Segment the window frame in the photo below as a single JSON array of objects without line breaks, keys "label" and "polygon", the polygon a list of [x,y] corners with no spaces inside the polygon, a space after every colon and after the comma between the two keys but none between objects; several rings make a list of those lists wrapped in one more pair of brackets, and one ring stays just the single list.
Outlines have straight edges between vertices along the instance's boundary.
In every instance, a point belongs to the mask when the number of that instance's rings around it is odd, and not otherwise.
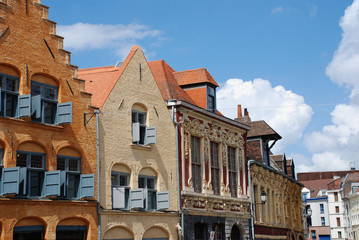
[{"label": "window frame", "polygon": [[[68,156],[64,155],[57,155],[57,164],[56,169],[62,171],[66,172],[66,191],[64,191],[64,197],[68,199],[77,199],[78,192],[80,180],[82,162],[81,157]],[[77,160],[77,166],[78,170],[74,171],[70,170],[70,160]],[[58,164],[59,158],[64,158],[65,160],[65,167],[64,169],[60,169],[58,168]],[[70,181],[74,181],[73,186],[74,184],[74,190],[73,197],[69,196],[69,191]]]},{"label": "window frame", "polygon": [[[216,111],[216,88],[212,86],[208,85],[207,86],[207,110],[208,110],[215,113]],[[212,92],[213,89],[213,94]]]},{"label": "window frame", "polygon": [[[132,141],[133,144],[141,145],[145,145],[146,133],[147,123],[147,114],[148,113],[137,110],[132,109],[131,116],[131,120],[132,124],[137,123],[139,123],[139,131],[140,137],[139,141]],[[139,121],[139,117],[141,115],[143,115],[144,124]],[[136,119],[134,119],[134,118],[134,113],[136,117]],[[132,130],[133,132],[133,129]]]},{"label": "window frame", "polygon": [[[58,101],[59,91],[59,87],[57,86],[32,80],[31,81],[31,96],[32,98],[39,95],[41,96],[41,108],[40,119],[35,116],[35,118],[33,113],[31,117],[31,118],[33,122],[37,122],[45,124],[49,124],[53,125],[56,124],[56,120]],[[51,122],[47,122],[46,119],[45,115],[46,111],[45,106],[47,104],[51,104],[52,106],[51,108],[53,116],[51,117],[53,118]],[[46,98],[45,93],[45,88],[49,88],[55,90],[56,97],[56,101],[55,99]],[[38,85],[40,88],[40,94],[34,95],[33,85]]]},{"label": "window frame", "polygon": [[236,198],[238,193],[237,189],[238,187],[238,175],[236,163],[236,148],[234,147],[228,146],[227,150],[228,154],[228,168],[229,182],[229,186],[231,194],[231,196]]},{"label": "window frame", "polygon": [[321,226],[325,226],[325,217],[321,217]]},{"label": "window frame", "polygon": [[221,177],[220,172],[219,153],[219,143],[211,141],[210,142],[210,149],[211,169],[211,178],[213,194],[218,195],[220,195],[220,179]]},{"label": "window frame", "polygon": [[[25,190],[27,192],[22,194],[26,196],[26,197],[31,198],[40,198],[43,196],[44,190],[45,173],[46,169],[46,154],[44,153],[33,152],[27,151],[17,150],[16,153],[16,166],[19,167],[25,167],[26,169],[27,174],[26,181],[26,185]],[[36,172],[38,173],[40,178],[39,181],[41,181],[41,185],[39,187],[39,192],[41,192],[37,195],[31,195],[31,179],[32,175],[35,171]],[[39,168],[31,167],[32,161],[32,156],[41,156],[42,158],[42,168]],[[22,154],[26,155],[26,166],[24,166],[18,165],[18,154]]]},{"label": "window frame", "polygon": [[[157,200],[156,196],[157,188],[157,176],[141,175],[141,173],[138,177],[138,187],[144,189],[145,191],[145,193],[146,195],[147,193],[145,210],[149,211],[150,210],[157,210]],[[148,180],[153,180],[153,188],[149,188],[148,185]],[[144,181],[145,186],[140,186],[140,178],[145,180]]]},{"label": "window frame", "polygon": [[338,201],[338,192],[334,192],[334,201]]},{"label": "window frame", "polygon": [[336,220],[337,223],[337,227],[340,227],[341,225],[341,221],[340,217],[337,217]]},{"label": "window frame", "polygon": [[340,210],[339,206],[335,206],[335,213],[339,213],[340,211]]},{"label": "window frame", "polygon": [[[112,200],[112,206],[114,206],[114,188],[118,187],[123,188],[124,188],[124,194],[125,207],[123,208],[119,208],[119,209],[124,210],[128,210],[130,206],[130,191],[129,193],[130,185],[130,173],[127,173],[115,171],[111,171],[111,184]],[[127,184],[125,185],[121,185],[121,176],[125,176]],[[117,184],[113,184],[113,180],[112,177],[115,175],[117,179]],[[118,209],[118,208],[111,207],[114,209]]]},{"label": "window frame", "polygon": [[[1,111],[0,112],[0,116],[10,118],[16,118],[17,116],[18,99],[19,93],[19,84],[20,84],[19,80],[20,78],[18,77],[2,73],[0,73],[0,81],[1,97],[0,101],[1,105],[0,107]],[[13,116],[11,115],[7,115],[7,99],[11,97],[9,96],[13,96],[15,100],[15,101],[11,103],[15,105],[11,108],[13,112]],[[12,77],[14,81],[15,79],[15,90],[17,91],[8,90],[7,87],[7,79]]]},{"label": "window frame", "polygon": [[192,181],[194,192],[202,193],[202,172],[201,153],[201,137],[191,136],[191,163],[192,177]]},{"label": "window frame", "polygon": [[324,214],[324,204],[320,204],[320,214]]},{"label": "window frame", "polygon": [[340,231],[338,231],[338,238],[342,238],[342,232]]}]

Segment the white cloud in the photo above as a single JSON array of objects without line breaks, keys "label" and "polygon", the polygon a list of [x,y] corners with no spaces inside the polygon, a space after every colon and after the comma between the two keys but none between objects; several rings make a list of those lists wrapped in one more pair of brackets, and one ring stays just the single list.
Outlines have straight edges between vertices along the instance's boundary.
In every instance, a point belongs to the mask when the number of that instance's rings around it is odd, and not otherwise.
[{"label": "white cloud", "polygon": [[332,112],[332,123],[323,127],[321,131],[312,132],[305,137],[305,145],[312,154],[311,162],[309,163],[304,159],[301,170],[310,169],[311,171],[348,170],[358,161],[359,151],[358,145],[359,139],[359,58],[359,0],[354,0],[351,6],[347,8],[344,15],[340,21],[340,25],[343,31],[342,39],[338,48],[334,54],[332,61],[327,67],[326,72],[332,81],[348,88],[351,90],[351,104],[338,104]]},{"label": "white cloud", "polygon": [[311,119],[313,113],[311,107],[305,104],[303,97],[288,90],[281,86],[272,87],[269,81],[258,78],[251,81],[244,81],[241,79],[229,79],[222,88],[218,90],[217,94],[218,108],[224,115],[233,118],[237,117],[237,105],[241,104],[243,108],[247,108],[252,121],[259,120],[264,120],[276,131],[282,136],[282,140],[278,141],[274,147],[273,152],[282,153],[287,145],[297,142],[301,137],[305,128]]},{"label": "white cloud", "polygon": [[271,14],[277,14],[283,11],[284,10],[282,6],[279,6],[275,8],[271,11]]},{"label": "white cloud", "polygon": [[311,17],[315,17],[317,14],[317,6],[316,5],[312,5],[311,4],[309,13]]},{"label": "white cloud", "polygon": [[342,39],[338,48],[334,54],[333,58],[331,62],[327,67],[326,72],[332,81],[349,88],[352,90],[351,97],[354,103],[359,104],[359,36],[359,0],[354,0],[353,4],[346,9],[345,14],[340,21],[340,25],[343,31]]},{"label": "white cloud", "polygon": [[120,24],[116,25],[77,23],[72,25],[61,25],[57,26],[57,30],[58,34],[64,36],[65,38],[64,42],[65,48],[74,51],[78,51],[100,49],[115,49],[117,55],[121,56],[123,60],[127,55],[131,47],[138,44],[138,41],[150,38],[155,42],[159,42],[162,41],[162,32],[145,25],[135,24],[124,25]]}]

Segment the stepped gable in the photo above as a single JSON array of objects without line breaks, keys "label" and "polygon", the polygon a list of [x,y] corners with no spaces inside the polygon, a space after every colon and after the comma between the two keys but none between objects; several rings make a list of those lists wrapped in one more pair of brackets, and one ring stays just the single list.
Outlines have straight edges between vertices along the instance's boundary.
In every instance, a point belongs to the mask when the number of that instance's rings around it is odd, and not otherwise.
[{"label": "stepped gable", "polygon": [[[26,77],[29,78],[34,74],[38,73],[50,75],[54,77],[61,76],[61,79],[57,79],[59,85],[66,94],[61,94],[61,101],[71,101],[71,96],[79,94],[85,94],[84,97],[91,97],[85,90],[85,84],[77,75],[78,67],[71,64],[71,53],[63,48],[63,44],[64,38],[56,34],[56,22],[49,20],[49,7],[42,4],[40,0],[17,1],[13,0],[1,0],[0,5],[0,61],[4,64],[14,67],[19,66],[19,72],[25,72],[26,67]],[[30,93],[29,80],[25,79],[26,88],[24,90],[24,94]],[[67,83],[64,83],[66,79]]]},{"label": "stepped gable", "polygon": [[85,90],[92,93],[92,105],[101,109],[103,105],[122,74],[135,53],[141,47],[137,46],[132,47],[130,52],[123,63],[120,67],[111,66],[92,68],[84,69],[80,69],[78,74],[80,78],[86,80]]}]

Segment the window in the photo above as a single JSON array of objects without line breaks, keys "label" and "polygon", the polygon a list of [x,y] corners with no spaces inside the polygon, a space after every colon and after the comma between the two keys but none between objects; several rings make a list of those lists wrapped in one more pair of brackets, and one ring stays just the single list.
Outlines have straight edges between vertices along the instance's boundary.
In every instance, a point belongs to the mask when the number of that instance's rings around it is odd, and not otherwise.
[{"label": "window", "polygon": [[212,112],[216,112],[216,92],[215,88],[214,88],[210,86],[208,86],[207,89],[207,110],[211,111]]},{"label": "window", "polygon": [[147,193],[147,195],[146,192],[145,193],[147,197],[146,208],[146,210],[155,210],[156,208],[156,177],[152,176],[139,175],[138,184],[139,188],[144,188]]},{"label": "window", "polygon": [[316,231],[315,230],[311,230],[311,234],[312,238],[316,238]]},{"label": "window", "polygon": [[112,195],[113,205],[113,209],[128,209],[129,205],[129,183],[130,175],[127,173],[125,173],[113,171],[111,174]]},{"label": "window", "polygon": [[15,226],[13,232],[13,240],[30,239],[36,239],[41,240],[45,239],[45,228],[42,226]]},{"label": "window", "polygon": [[224,229],[222,224],[214,224],[212,230],[213,232],[214,230],[214,240],[221,240],[225,239],[223,237],[224,233]]},{"label": "window", "polygon": [[324,205],[322,204],[320,204],[320,213],[323,214],[324,212]]},{"label": "window", "polygon": [[202,190],[202,180],[201,167],[200,148],[200,138],[192,136],[191,137],[191,151],[192,171],[192,181],[195,193],[196,192],[201,192]]},{"label": "window", "polygon": [[321,225],[324,226],[325,226],[325,217],[321,217]]},{"label": "window", "polygon": [[334,201],[338,201],[338,193],[336,192],[334,192]]},{"label": "window", "polygon": [[309,193],[302,193],[302,201],[306,201],[308,194]]},{"label": "window", "polygon": [[340,231],[338,231],[338,238],[342,238],[342,232]]},{"label": "window", "polygon": [[0,97],[1,95],[0,104],[0,116],[9,117],[16,117],[17,108],[19,91],[19,81],[18,77],[16,77],[4,74],[0,74]]},{"label": "window", "polygon": [[339,213],[339,206],[335,206],[335,212],[338,213]]},{"label": "window", "polygon": [[143,145],[156,144],[156,127],[147,127],[146,124],[146,113],[144,112],[139,111],[135,110],[132,110],[132,138],[133,144]]},{"label": "window", "polygon": [[65,186],[63,187],[62,196],[65,196],[70,199],[78,197],[77,196],[79,183],[80,179],[81,171],[81,158],[76,157],[64,156],[59,155],[58,157],[57,155],[57,170],[61,170],[65,172],[66,172],[66,177],[67,181]]},{"label": "window", "polygon": [[219,144],[214,142],[210,142],[210,148],[211,166],[211,176],[212,186],[214,194],[219,195],[220,195],[220,173],[219,160],[219,156],[218,152]]},{"label": "window", "polygon": [[337,225],[339,228],[341,226],[341,222],[339,216],[337,219],[336,217]]},{"label": "window", "polygon": [[196,223],[194,227],[194,235],[195,235],[194,239],[197,240],[206,240],[207,238],[207,224],[203,223]]},{"label": "window", "polygon": [[233,197],[237,197],[237,174],[236,163],[235,159],[236,155],[235,153],[236,149],[231,147],[228,147],[228,157],[229,171],[229,185],[232,198]]},{"label": "window", "polygon": [[23,186],[27,191],[22,193],[27,195],[30,197],[39,197],[43,195],[42,192],[44,179],[45,165],[45,161],[46,157],[44,153],[27,152],[23,151],[17,151],[16,160],[16,167],[23,167],[27,168],[27,178],[25,182],[27,186]]},{"label": "window", "polygon": [[72,225],[58,225],[56,228],[56,240],[86,240],[87,236],[87,226],[85,225],[78,225],[80,226]]}]

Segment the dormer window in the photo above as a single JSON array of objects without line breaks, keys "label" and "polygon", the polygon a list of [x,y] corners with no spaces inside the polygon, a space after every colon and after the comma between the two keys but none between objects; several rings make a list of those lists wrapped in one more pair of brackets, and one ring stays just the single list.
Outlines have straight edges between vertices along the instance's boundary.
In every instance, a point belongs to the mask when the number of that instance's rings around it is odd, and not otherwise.
[{"label": "dormer window", "polygon": [[208,86],[207,87],[207,110],[214,112],[216,112],[216,91],[214,87]]}]

